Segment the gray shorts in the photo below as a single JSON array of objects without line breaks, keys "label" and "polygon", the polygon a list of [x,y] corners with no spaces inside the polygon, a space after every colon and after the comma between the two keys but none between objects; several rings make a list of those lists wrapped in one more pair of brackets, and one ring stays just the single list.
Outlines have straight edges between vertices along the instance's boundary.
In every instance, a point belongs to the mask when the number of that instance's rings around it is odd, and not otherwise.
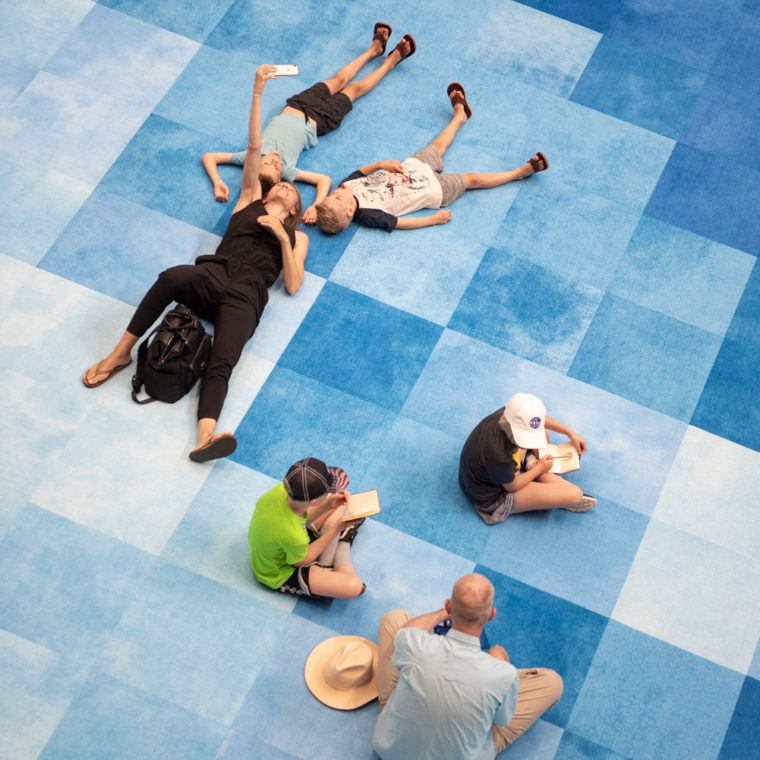
[{"label": "gray shorts", "polygon": [[444,166],[442,157],[431,144],[421,150],[413,154],[413,157],[428,165],[436,172],[436,176],[442,188],[442,198],[441,207],[446,207],[462,195],[466,191],[464,176],[461,174],[442,174]]},{"label": "gray shorts", "polygon": [[504,490],[492,505],[484,508],[477,505],[473,505],[475,510],[484,522],[489,525],[502,522],[508,518],[512,513],[514,509],[516,501],[516,496],[514,492]]}]

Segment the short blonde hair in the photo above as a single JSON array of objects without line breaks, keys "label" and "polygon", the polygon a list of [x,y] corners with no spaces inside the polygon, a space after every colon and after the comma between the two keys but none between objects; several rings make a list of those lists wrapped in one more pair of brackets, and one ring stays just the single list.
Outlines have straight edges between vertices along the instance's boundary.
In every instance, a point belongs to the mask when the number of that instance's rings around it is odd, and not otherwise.
[{"label": "short blonde hair", "polygon": [[347,217],[336,214],[332,207],[325,200],[315,206],[317,214],[317,225],[320,231],[329,235],[339,233],[347,227],[350,221]]}]

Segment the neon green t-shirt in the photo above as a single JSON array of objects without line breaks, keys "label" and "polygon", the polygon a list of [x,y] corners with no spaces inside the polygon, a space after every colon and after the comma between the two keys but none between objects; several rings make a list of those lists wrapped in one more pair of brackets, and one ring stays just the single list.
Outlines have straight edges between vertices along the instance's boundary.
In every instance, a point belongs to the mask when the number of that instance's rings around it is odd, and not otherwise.
[{"label": "neon green t-shirt", "polygon": [[306,517],[297,517],[288,505],[286,492],[283,484],[279,483],[258,499],[249,527],[248,540],[250,551],[250,564],[257,579],[262,583],[277,590],[293,573],[295,563],[301,562],[306,556],[310,541],[305,527]]}]

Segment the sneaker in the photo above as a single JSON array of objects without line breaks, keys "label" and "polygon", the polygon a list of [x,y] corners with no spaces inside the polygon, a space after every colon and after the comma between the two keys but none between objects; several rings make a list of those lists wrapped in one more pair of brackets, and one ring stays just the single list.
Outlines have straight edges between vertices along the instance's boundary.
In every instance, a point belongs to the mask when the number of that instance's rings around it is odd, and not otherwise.
[{"label": "sneaker", "polygon": [[351,545],[356,537],[359,528],[366,518],[362,518],[360,522],[346,528],[339,534],[339,541],[346,542]]},{"label": "sneaker", "polygon": [[563,507],[565,510],[579,513],[588,511],[596,507],[597,501],[594,497],[587,494],[583,494],[582,498],[577,504]]}]

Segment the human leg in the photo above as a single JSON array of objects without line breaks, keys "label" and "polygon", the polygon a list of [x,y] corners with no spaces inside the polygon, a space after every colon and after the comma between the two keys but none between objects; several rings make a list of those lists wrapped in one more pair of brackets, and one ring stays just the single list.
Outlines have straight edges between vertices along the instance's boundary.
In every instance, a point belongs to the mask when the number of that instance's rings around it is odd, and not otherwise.
[{"label": "human leg", "polygon": [[536,669],[518,669],[519,680],[519,691],[516,711],[508,726],[504,727],[493,725],[491,731],[496,755],[501,752],[521,735],[545,712],[557,703],[562,694],[563,688],[562,678],[553,670],[542,668]]},{"label": "human leg", "polygon": [[208,279],[202,268],[191,265],[180,265],[166,270],[162,272],[143,298],[124,333],[110,354],[102,360],[88,369],[82,380],[87,387],[97,387],[131,362],[131,351],[139,340],[172,301],[180,302],[197,311],[203,312],[207,301],[214,299],[214,283]]},{"label": "human leg", "polygon": [[394,652],[394,638],[399,629],[405,625],[411,619],[411,615],[403,610],[395,609],[382,616],[378,629],[378,643],[379,647],[378,662],[378,690],[379,708],[382,710],[396,686],[399,676],[399,670],[391,665],[391,658]]},{"label": "human leg", "polygon": [[523,179],[548,168],[548,162],[543,153],[539,152],[523,165],[509,171],[485,173],[464,173],[466,189],[487,189],[499,186],[512,181]]},{"label": "human leg", "polygon": [[558,475],[551,473],[544,473],[532,482],[515,492],[515,505],[512,513],[558,508],[566,508],[578,504],[583,497],[583,493],[579,487],[567,481]]},{"label": "human leg", "polygon": [[392,30],[389,25],[379,22],[373,30],[373,40],[370,46],[359,56],[345,65],[335,74],[325,81],[332,95],[342,91],[368,61],[384,53],[386,44]]},{"label": "human leg", "polygon": [[342,564],[338,567],[338,558],[336,554],[334,569],[324,568],[317,565],[313,565],[310,572],[309,583],[312,593],[319,596],[338,598],[355,598],[363,593],[366,588],[351,564]]},{"label": "human leg", "polygon": [[[380,66],[372,72],[360,80],[351,82],[343,87],[340,91],[345,95],[353,102],[373,89],[392,69],[413,52],[413,46],[409,39],[403,39],[395,49],[388,55]],[[405,37],[411,37],[409,34]]]},{"label": "human leg", "polygon": [[198,436],[196,445],[189,457],[198,463],[230,454],[235,449],[236,441],[231,433],[216,434],[215,429],[227,393],[229,379],[242,353],[245,343],[249,340],[258,324],[259,314],[254,305],[239,298],[225,296],[217,308],[214,320],[214,339],[206,370],[202,378],[198,409]]}]

